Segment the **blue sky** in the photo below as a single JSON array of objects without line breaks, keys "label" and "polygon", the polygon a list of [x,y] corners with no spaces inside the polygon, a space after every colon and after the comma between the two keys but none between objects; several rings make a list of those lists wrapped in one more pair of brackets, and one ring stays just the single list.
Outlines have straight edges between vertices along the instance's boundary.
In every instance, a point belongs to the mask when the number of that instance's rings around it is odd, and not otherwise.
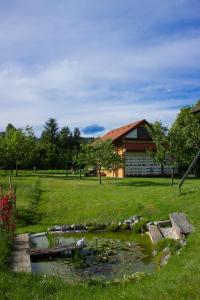
[{"label": "blue sky", "polygon": [[186,105],[190,105],[200,98],[200,0],[170,0],[166,1],[154,0],[47,0],[0,0],[0,103],[1,115],[0,130],[4,129],[7,123],[11,122],[18,127],[23,127],[28,124],[33,126],[38,134],[41,130],[44,123],[50,116],[56,118],[60,126],[78,127],[89,134],[94,132],[100,134],[99,128],[107,130],[144,118],[150,121],[160,120],[169,126],[174,120],[180,108]]}]

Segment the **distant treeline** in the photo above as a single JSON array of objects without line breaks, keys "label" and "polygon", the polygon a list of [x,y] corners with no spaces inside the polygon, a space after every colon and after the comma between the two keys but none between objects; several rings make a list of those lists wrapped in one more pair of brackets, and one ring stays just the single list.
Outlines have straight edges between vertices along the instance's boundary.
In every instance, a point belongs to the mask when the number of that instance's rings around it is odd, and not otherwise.
[{"label": "distant treeline", "polygon": [[73,167],[73,157],[79,152],[81,144],[92,142],[94,138],[86,138],[82,137],[79,128],[75,128],[72,132],[68,126],[60,128],[55,118],[50,118],[45,123],[41,136],[37,138],[32,127],[27,126],[25,130],[15,128],[12,124],[8,124],[6,130],[0,134],[0,168],[5,170],[22,169],[28,169],[32,168],[41,169],[68,169]]}]

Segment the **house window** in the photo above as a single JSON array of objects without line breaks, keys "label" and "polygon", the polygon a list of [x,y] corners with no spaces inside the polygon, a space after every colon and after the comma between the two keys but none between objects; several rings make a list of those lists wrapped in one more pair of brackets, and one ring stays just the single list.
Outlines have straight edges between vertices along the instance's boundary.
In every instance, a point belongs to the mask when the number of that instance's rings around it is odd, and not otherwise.
[{"label": "house window", "polygon": [[137,134],[137,129],[134,130],[130,132],[126,135],[126,138],[130,139],[133,138],[137,138],[138,137]]},{"label": "house window", "polygon": [[138,138],[144,138],[149,139],[150,137],[146,128],[144,127],[138,127]]}]

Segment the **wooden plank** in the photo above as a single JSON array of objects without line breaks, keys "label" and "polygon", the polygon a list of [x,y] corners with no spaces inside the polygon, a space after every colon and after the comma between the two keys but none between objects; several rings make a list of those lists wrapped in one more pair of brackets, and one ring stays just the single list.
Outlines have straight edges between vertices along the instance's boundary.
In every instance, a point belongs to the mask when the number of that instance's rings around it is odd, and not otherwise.
[{"label": "wooden plank", "polygon": [[150,238],[152,242],[152,243],[156,243],[159,242],[162,238],[163,240],[163,237],[158,227],[156,226],[158,225],[150,225],[148,226]]},{"label": "wooden plank", "polygon": [[172,222],[172,227],[176,230],[178,234],[187,234],[192,232],[193,228],[191,224],[184,213],[172,213],[168,216],[170,216],[171,224]]}]

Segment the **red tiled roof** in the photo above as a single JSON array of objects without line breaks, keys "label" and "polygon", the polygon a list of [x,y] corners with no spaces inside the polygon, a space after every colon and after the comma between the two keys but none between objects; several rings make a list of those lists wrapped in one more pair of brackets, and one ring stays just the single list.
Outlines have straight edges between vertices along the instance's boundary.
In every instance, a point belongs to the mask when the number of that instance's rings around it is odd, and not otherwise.
[{"label": "red tiled roof", "polygon": [[110,131],[106,134],[101,137],[101,140],[106,141],[104,140],[111,139],[113,141],[117,139],[127,133],[133,130],[138,127],[138,126],[142,124],[146,123],[148,122],[144,119],[135,122],[118,128]]}]

